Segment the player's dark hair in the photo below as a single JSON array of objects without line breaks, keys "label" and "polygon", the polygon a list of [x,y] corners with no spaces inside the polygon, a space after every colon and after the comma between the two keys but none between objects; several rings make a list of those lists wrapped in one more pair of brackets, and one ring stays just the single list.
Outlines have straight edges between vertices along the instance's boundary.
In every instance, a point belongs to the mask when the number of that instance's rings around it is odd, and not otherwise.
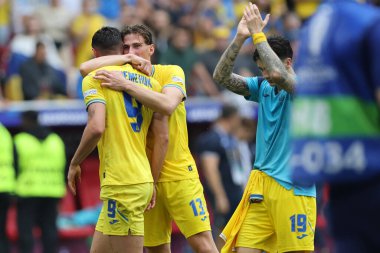
[{"label": "player's dark hair", "polygon": [[231,117],[232,116],[237,115],[235,114],[239,113],[238,108],[236,106],[229,104],[223,104],[221,112],[219,116],[219,119],[227,119]]},{"label": "player's dark hair", "polygon": [[136,24],[130,26],[128,25],[123,27],[121,34],[121,35],[123,39],[126,35],[133,34],[137,34],[142,36],[146,44],[149,45],[153,44],[153,33],[151,29],[147,26],[142,24]]},{"label": "player's dark hair", "polygon": [[122,48],[122,43],[123,43],[120,31],[116,28],[106,26],[108,27],[103,27],[100,29],[93,35],[92,40],[92,46],[95,50],[99,51],[104,54],[110,54],[116,52],[120,52]]},{"label": "player's dark hair", "polygon": [[[268,43],[272,49],[281,60],[283,60],[287,58],[291,58],[292,60],[293,55],[293,51],[291,46],[289,40],[286,39],[280,36],[272,36],[267,39]],[[260,60],[260,56],[257,49],[256,48],[253,55],[253,60],[256,62],[259,58]]]}]

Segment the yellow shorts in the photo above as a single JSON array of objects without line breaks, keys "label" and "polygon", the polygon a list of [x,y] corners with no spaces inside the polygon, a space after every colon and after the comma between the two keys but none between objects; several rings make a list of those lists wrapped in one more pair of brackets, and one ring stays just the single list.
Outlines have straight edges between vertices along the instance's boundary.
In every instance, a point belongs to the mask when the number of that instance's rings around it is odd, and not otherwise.
[{"label": "yellow shorts", "polygon": [[142,183],[144,184],[139,184],[123,186],[103,186],[101,190],[101,198],[103,201],[103,206],[97,222],[96,229],[106,235],[135,235],[144,236],[144,211],[151,199],[153,191],[153,183]]},{"label": "yellow shorts", "polygon": [[271,253],[274,252],[303,251],[314,251],[314,236],[316,217],[316,199],[312,197],[302,196],[295,196],[292,190],[287,190],[272,178],[263,173],[259,173],[263,176],[263,194],[264,198],[262,202],[250,204],[246,217],[243,222],[238,235],[235,247],[244,247],[264,250]]},{"label": "yellow shorts", "polygon": [[211,230],[208,212],[203,192],[203,187],[198,179],[189,179],[185,180],[169,182],[161,182],[157,184],[157,193],[156,206],[151,210],[145,213],[145,229],[144,246],[157,246],[163,244],[170,243],[172,228],[172,220],[174,220],[182,233],[187,238],[198,233]]}]

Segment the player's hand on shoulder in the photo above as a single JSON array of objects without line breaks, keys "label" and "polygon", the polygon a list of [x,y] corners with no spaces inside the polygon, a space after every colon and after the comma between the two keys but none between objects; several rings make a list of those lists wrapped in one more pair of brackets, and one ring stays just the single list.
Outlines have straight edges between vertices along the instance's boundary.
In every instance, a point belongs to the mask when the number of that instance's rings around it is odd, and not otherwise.
[{"label": "player's hand on shoulder", "polygon": [[250,2],[245,8],[243,17],[246,21],[248,30],[249,30],[250,34],[260,33],[267,24],[269,20],[269,14],[267,14],[264,20],[263,20],[260,12],[256,5]]},{"label": "player's hand on shoulder", "polygon": [[96,79],[101,81],[101,86],[104,87],[109,88],[113,90],[120,91],[125,91],[128,87],[128,85],[133,85],[133,82],[125,78],[125,77],[121,71],[117,71],[99,70],[94,77]]},{"label": "player's hand on shoulder", "polygon": [[70,165],[67,178],[68,182],[68,184],[69,188],[74,195],[76,195],[76,184],[77,180],[79,183],[81,180],[81,169],[79,165],[74,165],[70,164]]}]

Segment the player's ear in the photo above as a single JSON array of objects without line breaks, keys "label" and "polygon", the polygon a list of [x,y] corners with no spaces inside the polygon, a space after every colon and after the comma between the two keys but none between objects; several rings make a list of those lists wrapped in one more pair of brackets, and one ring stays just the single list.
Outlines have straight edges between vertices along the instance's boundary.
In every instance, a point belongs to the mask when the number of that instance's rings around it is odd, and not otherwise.
[{"label": "player's ear", "polygon": [[155,45],[153,44],[151,44],[149,48],[149,53],[151,57],[154,53],[155,49]]},{"label": "player's ear", "polygon": [[292,67],[292,62],[293,64],[292,59],[293,58],[286,58],[285,60],[285,64],[287,68]]},{"label": "player's ear", "polygon": [[97,49],[92,48],[92,51],[95,58],[99,57],[98,56],[98,54],[96,50]]}]

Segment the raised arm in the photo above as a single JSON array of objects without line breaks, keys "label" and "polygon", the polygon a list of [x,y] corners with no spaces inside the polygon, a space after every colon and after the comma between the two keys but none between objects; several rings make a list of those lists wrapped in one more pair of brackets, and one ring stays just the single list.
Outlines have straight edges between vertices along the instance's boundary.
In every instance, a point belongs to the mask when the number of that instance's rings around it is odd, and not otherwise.
[{"label": "raised arm", "polygon": [[243,18],[239,23],[237,33],[235,37],[231,43],[225,51],[221,57],[215,69],[213,74],[213,78],[215,82],[233,92],[241,95],[248,96],[249,94],[249,90],[246,82],[243,77],[232,72],[235,61],[238,54],[242,46],[245,41],[249,36],[249,32],[247,28],[245,19]]},{"label": "raised arm", "polygon": [[[269,75],[269,79],[278,85],[283,89],[290,93],[293,93],[295,88],[295,80],[296,82],[295,74],[292,68],[286,69],[283,62],[281,60],[275,53],[270,46],[266,40],[258,40],[256,43],[254,39],[254,42],[260,56],[260,59],[263,63]],[[255,33],[256,34],[262,33],[263,28],[265,27],[269,20],[269,15],[266,16],[265,20],[262,20],[261,15],[256,5],[249,3],[245,10],[244,14],[244,18],[246,19],[248,28],[250,33],[255,37]]]}]

